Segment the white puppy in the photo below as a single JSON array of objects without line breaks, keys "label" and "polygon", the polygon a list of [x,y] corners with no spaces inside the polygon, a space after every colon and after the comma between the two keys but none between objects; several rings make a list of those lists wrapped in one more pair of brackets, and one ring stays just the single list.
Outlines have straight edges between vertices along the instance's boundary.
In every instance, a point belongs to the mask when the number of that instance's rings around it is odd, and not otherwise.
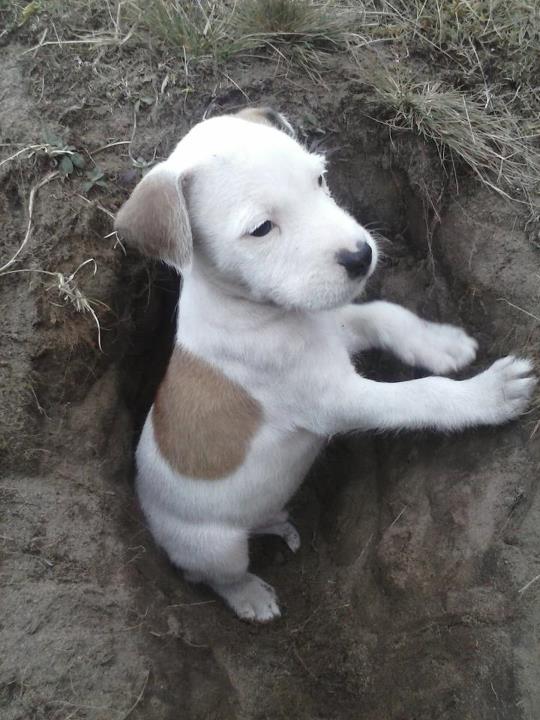
[{"label": "white puppy", "polygon": [[152,533],[175,565],[183,568],[188,579],[210,585],[241,618],[265,622],[280,615],[274,589],[247,570],[249,535],[268,533],[281,536],[294,551],[301,542],[284,509],[328,436],[345,431],[431,428],[449,431],[471,426],[502,423],[519,415],[526,407],[535,383],[528,360],[505,357],[474,378],[458,381],[435,376],[398,383],[378,383],[356,374],[350,358],[355,352],[374,347],[391,351],[408,364],[420,366],[438,375],[456,370],[475,359],[477,343],[456,327],[423,321],[407,310],[386,302],[352,304],[376,266],[377,250],[371,235],[334,202],[326,185],[324,158],[309,152],[293,138],[289,124],[273,110],[252,110],[200,122],[183,138],[169,158],[148,172],[119,212],[116,227],[121,236],[182,272],[183,282],[176,340],[168,370],[146,421],[137,450],[137,492]]}]

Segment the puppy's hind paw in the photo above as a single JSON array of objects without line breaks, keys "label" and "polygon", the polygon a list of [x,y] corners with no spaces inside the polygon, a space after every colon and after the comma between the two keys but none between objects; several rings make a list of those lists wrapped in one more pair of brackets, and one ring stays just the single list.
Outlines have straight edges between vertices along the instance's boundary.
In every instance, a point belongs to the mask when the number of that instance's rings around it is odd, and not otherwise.
[{"label": "puppy's hind paw", "polygon": [[297,552],[301,545],[301,540],[300,535],[292,523],[287,520],[278,520],[268,525],[255,528],[252,532],[253,535],[275,535],[283,539],[292,552]]},{"label": "puppy's hind paw", "polygon": [[297,552],[300,548],[301,544],[301,540],[300,535],[292,523],[286,521],[283,525],[281,536],[286,543],[289,548],[293,553]]},{"label": "puppy's hind paw", "polygon": [[277,618],[281,615],[274,589],[260,578],[248,572],[245,577],[241,580],[232,584],[212,584],[213,589],[223,598],[239,618],[247,621],[265,623]]}]

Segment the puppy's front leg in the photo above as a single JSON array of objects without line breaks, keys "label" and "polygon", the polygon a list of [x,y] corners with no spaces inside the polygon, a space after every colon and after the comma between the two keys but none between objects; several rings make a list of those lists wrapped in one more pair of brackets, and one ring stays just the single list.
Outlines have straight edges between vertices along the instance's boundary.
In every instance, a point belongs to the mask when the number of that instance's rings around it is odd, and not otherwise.
[{"label": "puppy's front leg", "polygon": [[413,313],[397,305],[382,301],[349,305],[339,310],[339,320],[346,334],[348,348],[352,353],[371,348],[378,348],[390,351],[407,364],[422,367],[436,374],[444,374],[460,369],[474,360],[478,346],[475,340],[471,338],[461,329],[452,325],[435,323],[420,319]]},{"label": "puppy's front leg", "polygon": [[468,426],[500,424],[518,416],[525,410],[537,379],[531,375],[533,365],[527,360],[507,357],[495,362],[489,369],[470,379],[458,381],[440,377],[429,377],[411,381],[392,383],[381,383],[366,379],[350,371],[343,377],[330,381],[327,377],[325,387],[320,387],[315,411],[312,416],[311,429],[322,434],[331,434],[358,429],[376,429],[389,430],[431,428],[447,431],[460,429]]}]

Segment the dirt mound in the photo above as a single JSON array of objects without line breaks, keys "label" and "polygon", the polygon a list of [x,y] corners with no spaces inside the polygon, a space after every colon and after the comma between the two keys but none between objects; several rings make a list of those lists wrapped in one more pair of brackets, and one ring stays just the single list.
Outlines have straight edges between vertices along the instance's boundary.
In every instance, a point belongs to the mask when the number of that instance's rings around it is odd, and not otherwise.
[{"label": "dirt mound", "polygon": [[[188,586],[154,546],[133,500],[132,453],[136,436],[170,353],[178,279],[115,244],[107,211],[114,212],[139,177],[131,160],[166,156],[181,134],[210,108],[213,113],[240,105],[246,98],[284,109],[310,144],[323,145],[331,154],[330,185],[362,222],[373,224],[385,235],[385,258],[369,292],[401,303],[427,317],[462,324],[482,342],[478,369],[502,352],[530,352],[538,343],[538,316],[537,252],[524,234],[514,208],[472,185],[457,193],[430,149],[406,133],[390,142],[385,128],[368,119],[372,100],[349,83],[345,69],[336,67],[331,91],[304,78],[276,79],[271,67],[254,65],[216,88],[212,79],[192,97],[172,83],[157,103],[140,108],[131,146],[113,145],[133,132],[134,103],[159,74],[137,50],[121,58],[104,52],[100,73],[82,59],[74,75],[65,71],[72,55],[58,48],[44,70],[37,59],[12,46],[2,50],[0,85],[0,141],[33,145],[53,131],[74,147],[89,148],[108,185],[84,193],[84,175],[52,180],[36,195],[33,235],[15,268],[33,271],[0,277],[2,356],[0,362],[2,482],[2,656],[0,660],[0,709],[5,720],[88,718],[200,719],[397,720],[537,718],[540,706],[537,584],[525,585],[539,574],[540,508],[537,495],[540,442],[534,413],[508,427],[444,437],[426,433],[395,437],[351,436],[333,441],[291,507],[304,541],[300,553],[292,557],[277,540],[263,539],[254,544],[253,563],[278,589],[285,606],[285,618],[265,628],[240,624],[208,591]],[[32,160],[14,160],[0,167],[0,211],[4,238],[1,264],[16,251],[26,228],[29,193],[52,166],[39,152]],[[58,272],[68,278],[78,268],[77,285],[101,319],[101,353],[92,314],[79,311],[59,288]],[[371,377],[399,380],[416,374],[374,352],[360,362]],[[89,91],[81,104],[80,87]]]}]

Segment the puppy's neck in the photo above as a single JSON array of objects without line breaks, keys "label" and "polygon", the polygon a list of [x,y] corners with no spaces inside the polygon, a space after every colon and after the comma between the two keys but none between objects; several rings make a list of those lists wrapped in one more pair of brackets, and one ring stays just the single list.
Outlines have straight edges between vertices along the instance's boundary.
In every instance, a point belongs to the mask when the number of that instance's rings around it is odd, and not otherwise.
[{"label": "puppy's neck", "polygon": [[185,276],[183,283],[178,320],[179,335],[183,329],[196,323],[200,328],[211,327],[232,333],[239,330],[247,330],[275,323],[297,313],[278,306],[270,302],[260,302],[252,298],[241,288],[218,277],[201,263],[194,261],[190,273]]}]

